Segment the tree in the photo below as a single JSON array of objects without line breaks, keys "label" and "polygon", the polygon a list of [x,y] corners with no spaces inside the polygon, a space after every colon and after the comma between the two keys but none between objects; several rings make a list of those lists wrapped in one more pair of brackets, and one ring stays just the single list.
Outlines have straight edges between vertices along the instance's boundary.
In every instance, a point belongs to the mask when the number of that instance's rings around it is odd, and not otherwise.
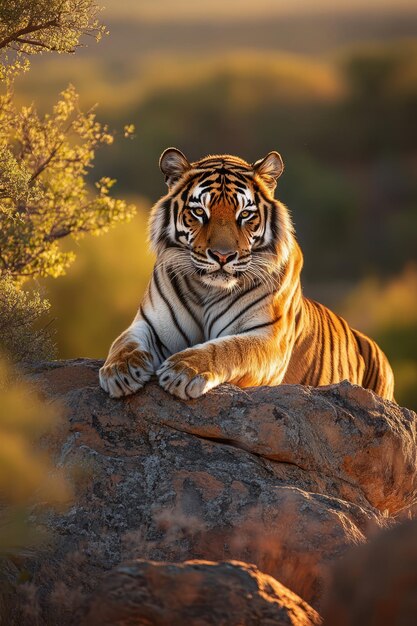
[{"label": "tree", "polygon": [[71,85],[62,94],[52,113],[40,118],[32,105],[17,111],[8,99],[0,99],[0,150],[3,166],[0,178],[0,272],[15,277],[61,275],[74,256],[59,249],[59,241],[70,234],[75,239],[87,233],[98,234],[119,220],[130,216],[134,210],[123,201],[110,196],[109,191],[115,180],[104,178],[96,183],[96,190],[93,194],[87,184],[86,175],[92,164],[96,148],[101,144],[110,144],[113,140],[106,127],[97,122],[93,111],[82,113],[78,105],[78,96]]},{"label": "tree", "polygon": [[[29,324],[19,324],[25,331],[46,309],[38,295],[33,299],[27,296],[19,297],[11,292],[20,288],[27,277],[61,276],[75,256],[71,253],[62,251],[59,244],[66,237],[77,239],[89,233],[98,235],[120,220],[130,219],[134,212],[134,206],[111,196],[110,190],[115,181],[107,177],[96,182],[94,191],[87,183],[87,175],[93,164],[96,149],[103,144],[112,144],[113,138],[107,127],[97,121],[94,108],[85,113],[80,109],[78,95],[71,85],[64,91],[50,114],[39,116],[33,104],[19,109],[14,105],[13,86],[15,75],[28,69],[31,55],[48,52],[72,53],[80,44],[80,39],[84,34],[100,38],[105,29],[97,20],[98,6],[91,0],[0,0],[0,76],[3,88],[0,98],[0,315],[4,319],[12,308],[9,301],[19,302],[21,315],[27,304]],[[0,347],[12,349],[16,360],[31,358],[30,351],[16,349],[22,342],[14,340],[18,332],[13,315],[9,316],[10,327],[3,330]],[[131,132],[131,127],[126,127],[125,136]]]},{"label": "tree", "polygon": [[93,0],[0,0],[0,50],[5,51],[12,51],[29,55],[44,51],[73,52],[80,44],[80,36],[85,35],[93,35],[98,39],[105,31],[104,26],[100,25],[97,18],[100,9]]}]

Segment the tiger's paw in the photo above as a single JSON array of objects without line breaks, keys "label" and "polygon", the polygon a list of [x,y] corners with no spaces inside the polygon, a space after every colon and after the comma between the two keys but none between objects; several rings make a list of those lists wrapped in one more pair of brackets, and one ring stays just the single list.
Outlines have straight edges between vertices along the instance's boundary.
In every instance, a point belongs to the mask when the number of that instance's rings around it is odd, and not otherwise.
[{"label": "tiger's paw", "polygon": [[184,400],[194,399],[200,397],[219,384],[215,379],[214,375],[207,371],[199,371],[200,369],[196,363],[196,359],[183,353],[179,353],[171,356],[163,363],[157,372],[159,383],[163,389],[175,396]]},{"label": "tiger's paw", "polygon": [[129,343],[119,347],[114,353],[110,353],[104,365],[99,372],[99,377],[100,385],[112,398],[116,398],[132,394],[138,391],[151,377],[154,372],[154,368],[152,362],[152,357],[150,353],[138,349],[136,344]]}]

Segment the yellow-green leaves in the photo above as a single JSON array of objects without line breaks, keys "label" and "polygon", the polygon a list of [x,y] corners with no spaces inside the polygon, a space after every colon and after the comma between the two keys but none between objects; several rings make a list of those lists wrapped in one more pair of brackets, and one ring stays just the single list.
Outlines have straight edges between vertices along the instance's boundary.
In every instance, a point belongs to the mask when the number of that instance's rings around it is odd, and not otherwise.
[{"label": "yellow-green leaves", "polygon": [[112,143],[113,139],[106,126],[96,121],[95,111],[81,112],[77,93],[71,84],[62,94],[52,113],[40,117],[33,106],[15,109],[4,95],[5,107],[0,97],[0,155],[3,155],[0,177],[0,276],[6,274],[17,278],[35,276],[58,276],[64,273],[73,256],[61,251],[57,242],[69,235],[76,239],[88,233],[99,234],[118,221],[131,218],[134,213],[134,207],[110,195],[110,190],[116,181],[110,178],[103,178],[97,183],[95,192],[87,185],[86,176],[92,166],[96,149],[101,145]]},{"label": "yellow-green leaves", "polygon": [[99,8],[93,0],[8,0],[0,3],[0,52],[11,50],[21,54],[29,55],[49,51],[72,53],[79,44],[82,35],[94,36],[98,41],[105,32],[104,26],[100,25],[97,19]]},{"label": "yellow-green leaves", "polygon": [[31,293],[24,290],[10,277],[0,277],[0,355],[6,353],[13,357],[15,361],[24,362],[30,362],[36,360],[50,359],[54,353],[53,343],[46,320],[50,307],[49,302],[41,297],[39,293]]},{"label": "yellow-green leaves", "polygon": [[134,137],[135,129],[135,125],[133,124],[129,124],[124,126],[124,137],[127,138],[132,138]]}]

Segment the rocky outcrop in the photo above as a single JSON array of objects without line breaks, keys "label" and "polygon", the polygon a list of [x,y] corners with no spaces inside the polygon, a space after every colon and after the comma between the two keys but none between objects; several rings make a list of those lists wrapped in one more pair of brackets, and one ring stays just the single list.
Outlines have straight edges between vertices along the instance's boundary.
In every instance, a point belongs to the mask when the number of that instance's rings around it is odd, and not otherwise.
[{"label": "rocky outcrop", "polygon": [[125,626],[129,624],[169,626],[250,626],[268,625],[281,626],[317,626],[321,624],[320,616],[297,596],[270,576],[261,573],[255,566],[235,561],[219,563],[204,561],[189,561],[179,564],[160,563],[139,560],[125,563],[117,567],[106,577],[90,601],[82,626]]},{"label": "rocky outcrop", "polygon": [[417,622],[417,520],[412,520],[401,524],[387,531],[379,533],[369,543],[350,551],[336,567],[327,597],[324,613],[326,626],[338,625],[343,626],[414,626]]},{"label": "rocky outcrop", "polygon": [[[46,607],[57,584],[67,598],[72,593],[90,594],[105,572],[134,557],[151,561],[180,562],[196,559],[214,561],[237,560],[252,563],[319,609],[331,566],[352,546],[362,543],[371,532],[390,523],[389,518],[413,503],[417,492],[416,415],[348,382],[317,389],[293,385],[242,390],[229,386],[218,388],[199,400],[184,402],[165,393],[156,383],[150,383],[136,395],[120,400],[111,399],[97,386],[98,361],[78,360],[40,365],[29,373],[33,381],[47,396],[58,398],[65,407],[69,430],[58,452],[58,464],[85,476],[70,509],[61,514],[50,514],[46,524],[55,534],[54,550],[25,561],[24,568]],[[52,603],[43,614],[47,624],[54,610]],[[62,625],[75,614],[60,617]]]}]

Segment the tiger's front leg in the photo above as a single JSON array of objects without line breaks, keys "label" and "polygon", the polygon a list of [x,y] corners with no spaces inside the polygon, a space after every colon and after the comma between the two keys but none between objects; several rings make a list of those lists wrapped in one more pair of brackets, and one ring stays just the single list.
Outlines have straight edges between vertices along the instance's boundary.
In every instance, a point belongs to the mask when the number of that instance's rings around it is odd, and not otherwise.
[{"label": "tiger's front leg", "polygon": [[149,380],[161,361],[150,351],[149,330],[143,319],[135,322],[113,342],[106,360],[99,373],[100,385],[111,397],[115,398],[135,393]]},{"label": "tiger's front leg", "polygon": [[279,356],[278,344],[272,335],[263,335],[249,333],[212,340],[181,351],[169,357],[161,366],[157,372],[160,385],[167,391],[183,400],[196,398],[206,393],[215,386],[227,382],[243,387],[271,384],[279,384],[283,378],[287,364]]}]

